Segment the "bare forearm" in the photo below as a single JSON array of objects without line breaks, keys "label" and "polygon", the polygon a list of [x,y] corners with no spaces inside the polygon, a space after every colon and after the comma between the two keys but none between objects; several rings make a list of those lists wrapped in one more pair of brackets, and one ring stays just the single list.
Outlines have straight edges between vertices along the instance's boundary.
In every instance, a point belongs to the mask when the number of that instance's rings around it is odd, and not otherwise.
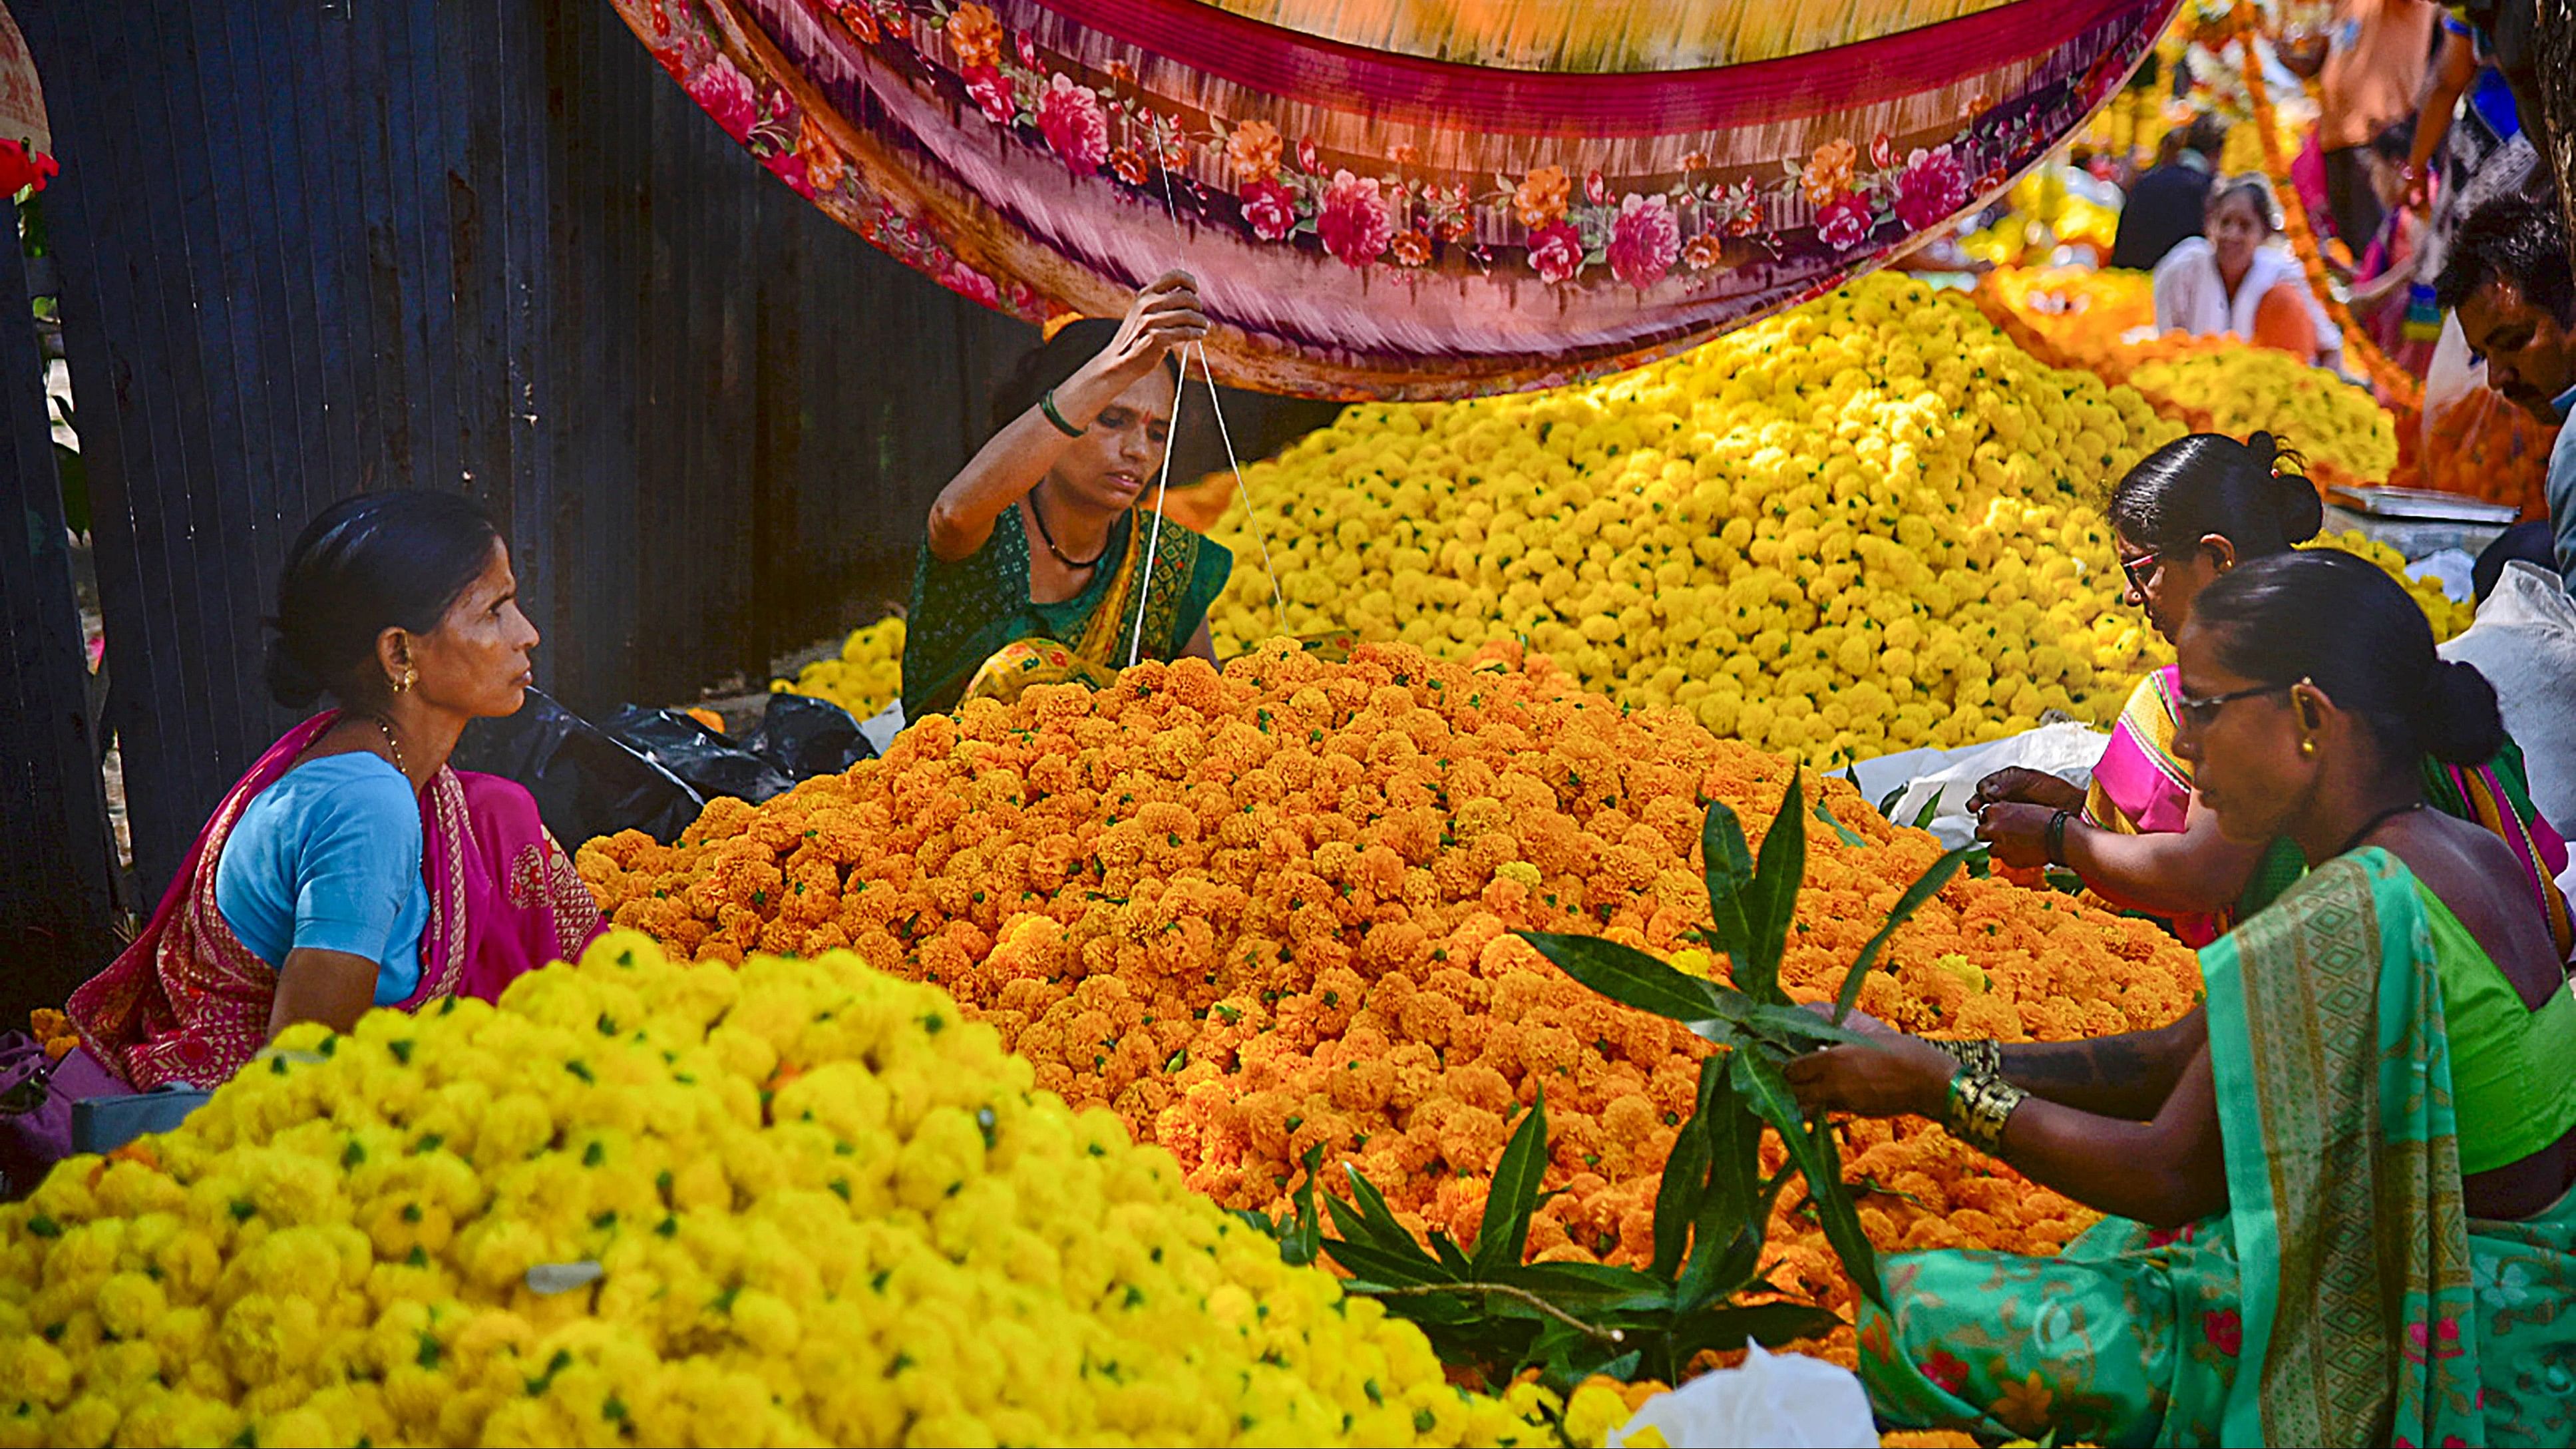
[{"label": "bare forearm", "polygon": [[2087,825],[2070,825],[2065,837],[2066,864],[2099,892],[2131,907],[2164,915],[2201,914],[2227,909],[2241,895],[2261,856],[2207,832],[2125,835]]},{"label": "bare forearm", "polygon": [[2003,1048],[2003,1069],[2007,1080],[2042,1099],[2089,1113],[2130,1121],[2144,1121],[2157,1113],[2207,1038],[2203,1009],[2196,1007],[2173,1025],[2150,1031],[2064,1043],[2015,1044]]},{"label": "bare forearm", "polygon": [[2005,1129],[2004,1160],[2029,1179],[2096,1210],[2159,1227],[2178,1227],[2226,1207],[2223,1162],[2202,1164],[2192,1147],[2158,1124],[2111,1119],[2033,1097],[2014,1111]]},{"label": "bare forearm", "polygon": [[[930,537],[933,550],[945,557],[962,558],[981,546],[998,517],[1034,489],[1063,454],[1072,440],[1035,406],[1008,423],[979,449],[941,492],[931,511]],[[1057,408],[1073,426],[1086,426],[1122,392],[1126,383],[1087,366],[1054,392]]]}]

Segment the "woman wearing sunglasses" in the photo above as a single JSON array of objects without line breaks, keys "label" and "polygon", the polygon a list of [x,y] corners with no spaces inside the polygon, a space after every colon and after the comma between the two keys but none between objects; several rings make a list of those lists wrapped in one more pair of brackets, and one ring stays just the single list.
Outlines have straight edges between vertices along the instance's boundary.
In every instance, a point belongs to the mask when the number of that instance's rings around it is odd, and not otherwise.
[{"label": "woman wearing sunglasses", "polygon": [[2178,753],[2198,771],[2199,803],[2223,839],[2249,847],[2290,840],[2309,871],[2276,902],[2201,952],[2206,1004],[2163,1030],[2066,1044],[1929,1043],[1856,1017],[1869,1042],[1807,1054],[1785,1068],[1803,1105],[1876,1117],[1921,1113],[2036,1180],[2110,1216],[2053,1258],[1970,1250],[1900,1254],[1882,1262],[1885,1307],[1861,1308],[1860,1367],[1875,1410],[1889,1423],[2117,1444],[2549,1444],[2575,1437],[2576,1081],[2576,1000],[2506,847],[2489,831],[2429,807],[2419,760],[2483,761],[2503,742],[2493,689],[2472,667],[2438,659],[2427,622],[2401,588],[2369,562],[2325,551],[2260,559],[2208,583],[2180,636]]},{"label": "woman wearing sunglasses", "polygon": [[[2023,869],[2051,863],[2070,869],[2106,898],[2165,919],[2186,944],[2205,945],[2279,895],[2306,870],[2290,841],[2231,841],[2195,789],[2195,771],[2175,746],[2188,710],[2218,708],[2218,701],[2188,702],[2170,665],[2143,679],[2124,708],[2088,791],[2036,770],[2009,768],[1983,779],[1970,805],[1998,860]],[[2168,641],[2180,639],[2205,589],[2248,562],[2284,554],[2316,535],[2324,517],[2318,493],[2299,470],[2301,459],[2265,432],[2243,443],[2216,434],[2194,434],[2167,444],[2140,462],[2115,489],[2108,510],[2129,584],[2127,597]],[[2423,760],[2425,798],[2435,809],[2494,830],[2520,862],[2519,876],[2540,905],[2563,962],[2576,948],[2576,927],[2554,879],[2568,864],[2564,843],[2532,806],[2520,752],[2507,738],[2492,758],[2465,764]]]}]

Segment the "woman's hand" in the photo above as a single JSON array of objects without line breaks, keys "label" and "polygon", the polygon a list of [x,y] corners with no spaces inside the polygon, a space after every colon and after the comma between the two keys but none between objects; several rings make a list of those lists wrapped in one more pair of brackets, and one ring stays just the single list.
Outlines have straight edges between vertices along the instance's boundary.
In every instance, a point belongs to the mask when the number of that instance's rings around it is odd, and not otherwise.
[{"label": "woman's hand", "polygon": [[2048,828],[2061,807],[2023,803],[2001,803],[1986,806],[1977,813],[1976,838],[1991,845],[1993,859],[1999,864],[2020,869],[2036,869],[2050,864],[2047,848]]},{"label": "woman's hand", "polygon": [[1968,803],[1968,813],[1977,814],[1990,804],[2021,803],[2080,812],[2086,805],[2086,792],[2052,774],[2022,767],[2008,767],[1984,776]]},{"label": "woman's hand", "polygon": [[1108,385],[1107,395],[1113,397],[1160,365],[1169,352],[1202,339],[1210,330],[1192,276],[1173,270],[1139,291],[1111,343],[1083,369]]},{"label": "woman's hand", "polygon": [[1919,1039],[1896,1032],[1856,1011],[1842,1024],[1871,1038],[1870,1046],[1837,1046],[1793,1058],[1783,1072],[1803,1108],[1849,1112],[1872,1119],[1909,1114],[1937,1117],[1945,1104],[1949,1081],[1959,1064]]}]

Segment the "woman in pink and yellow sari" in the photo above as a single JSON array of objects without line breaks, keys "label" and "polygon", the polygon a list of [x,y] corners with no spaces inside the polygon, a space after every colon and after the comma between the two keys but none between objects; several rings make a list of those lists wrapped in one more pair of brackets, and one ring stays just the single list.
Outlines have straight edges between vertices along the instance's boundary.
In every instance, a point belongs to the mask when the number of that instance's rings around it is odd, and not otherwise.
[{"label": "woman in pink and yellow sari", "polygon": [[[2026,768],[2003,770],[1983,780],[1971,806],[1998,858],[2017,867],[2060,864],[2109,899],[2167,920],[2184,943],[2203,947],[2275,899],[2305,873],[2306,865],[2286,839],[2253,846],[2228,840],[2195,790],[2193,766],[2176,749],[2181,701],[2178,669],[2170,665],[2146,676],[2126,703],[2088,791]],[[2246,562],[2281,554],[2315,536],[2323,521],[2321,501],[2294,454],[2260,431],[2245,443],[2215,434],[2191,434],[2151,453],[2116,487],[2108,511],[2129,583],[2128,598],[2169,641],[2180,638],[2202,590]],[[2576,953],[2576,924],[2554,878],[2568,866],[2565,844],[2531,802],[2520,750],[2507,737],[2491,759],[2465,764],[2422,759],[2424,793],[2432,807],[2495,832],[2515,857],[2518,878],[2544,918],[2562,961]]]},{"label": "woman in pink and yellow sari", "polygon": [[533,798],[514,782],[451,769],[446,761],[469,720],[513,714],[522,702],[537,633],[517,607],[508,550],[488,516],[469,500],[448,493],[400,492],[358,496],[324,511],[297,541],[283,573],[268,680],[280,703],[307,708],[329,693],[341,706],[310,717],[270,748],[218,805],[144,932],[104,971],[75,992],[67,1008],[88,1056],[125,1086],[141,1091],[176,1082],[211,1088],[243,1068],[283,1026],[314,1019],[344,1031],[371,1006],[410,1011],[457,993],[492,999],[521,972],[577,953],[601,929],[598,905],[540,822]]}]

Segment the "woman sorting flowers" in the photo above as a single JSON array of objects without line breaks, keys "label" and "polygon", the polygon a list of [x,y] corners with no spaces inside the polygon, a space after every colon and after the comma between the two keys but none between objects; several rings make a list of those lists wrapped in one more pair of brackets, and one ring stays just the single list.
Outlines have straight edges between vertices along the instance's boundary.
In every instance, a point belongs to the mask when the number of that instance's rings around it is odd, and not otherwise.
[{"label": "woman sorting flowers", "polygon": [[912,590],[902,671],[906,720],[950,709],[971,694],[1009,699],[1031,684],[1075,680],[1099,685],[1135,659],[1214,658],[1205,617],[1232,569],[1229,551],[1137,504],[1160,480],[1183,375],[1179,353],[1209,330],[1191,278],[1172,272],[1140,291],[1123,322],[1073,322],[1025,358],[995,398],[996,433],[945,487],[933,504]]},{"label": "woman sorting flowers", "polygon": [[[2051,862],[2073,870],[2105,898],[2165,918],[2186,944],[2203,946],[2277,896],[2306,869],[2290,841],[2248,844],[2228,840],[2194,790],[2194,767],[2177,751],[2181,701],[2179,673],[2170,665],[2146,676],[2125,705],[2088,791],[2027,768],[2001,770],[1982,781],[1971,805],[1999,859],[2022,868]],[[2299,458],[2259,431],[2246,444],[2212,433],[2172,441],[2143,460],[2116,487],[2108,511],[2129,583],[2129,598],[2168,641],[2181,637],[2205,588],[2252,560],[2280,556],[2315,535],[2324,517],[2315,488],[2298,471]],[[2576,947],[2576,930],[2554,878],[2567,867],[2565,844],[2532,805],[2520,753],[2508,737],[2491,758],[2469,764],[2425,758],[2421,769],[2427,801],[2446,814],[2481,824],[2501,838],[2518,863],[2515,877],[2539,904],[2563,961]]]},{"label": "woman sorting flowers", "polygon": [[2223,180],[2210,189],[2205,208],[2205,237],[2192,237],[2176,245],[2154,268],[2152,286],[2155,321],[2159,330],[2198,336],[2234,335],[2261,346],[2288,352],[2307,363],[2320,364],[2340,353],[2343,340],[2312,296],[2298,261],[2286,249],[2267,245],[2277,230],[2274,197],[2262,177],[2247,175]]},{"label": "woman sorting flowers", "polygon": [[538,634],[518,608],[509,552],[487,514],[461,495],[397,491],[349,498],[316,517],[296,542],[283,571],[268,670],[271,692],[289,708],[308,708],[326,694],[339,702],[286,733],[226,796],[192,848],[150,924],[113,964],[74,993],[67,1007],[88,1055],[138,1091],[177,1081],[211,1088],[240,1070],[282,1027],[308,1020],[347,1030],[371,1005],[411,1010],[455,993],[493,999],[521,972],[577,953],[602,928],[596,901],[541,825],[533,798],[514,782],[450,769],[447,760],[469,720],[514,714],[523,700]]},{"label": "woman sorting flowers", "polygon": [[2256,560],[2207,585],[2180,640],[2180,750],[2223,837],[2248,847],[2286,837],[2312,869],[2276,902],[2201,952],[2207,1003],[2164,1030],[2062,1044],[1933,1043],[1863,1023],[1875,1041],[1796,1058],[1787,1074],[1806,1106],[1876,1116],[1923,1113],[2037,1181],[2111,1216],[2052,1258],[1960,1250],[1895,1255],[1883,1266],[1887,1308],[1861,1310],[1860,1365],[1875,1409],[1890,1422],[2123,1444],[2567,1444],[2576,1430],[2576,1110],[2576,996],[2509,852],[2492,832],[2427,807],[2418,760],[2491,758],[2502,735],[2493,690],[2472,667],[2438,660],[2426,620],[2400,587],[2364,560],[2317,552]]}]

